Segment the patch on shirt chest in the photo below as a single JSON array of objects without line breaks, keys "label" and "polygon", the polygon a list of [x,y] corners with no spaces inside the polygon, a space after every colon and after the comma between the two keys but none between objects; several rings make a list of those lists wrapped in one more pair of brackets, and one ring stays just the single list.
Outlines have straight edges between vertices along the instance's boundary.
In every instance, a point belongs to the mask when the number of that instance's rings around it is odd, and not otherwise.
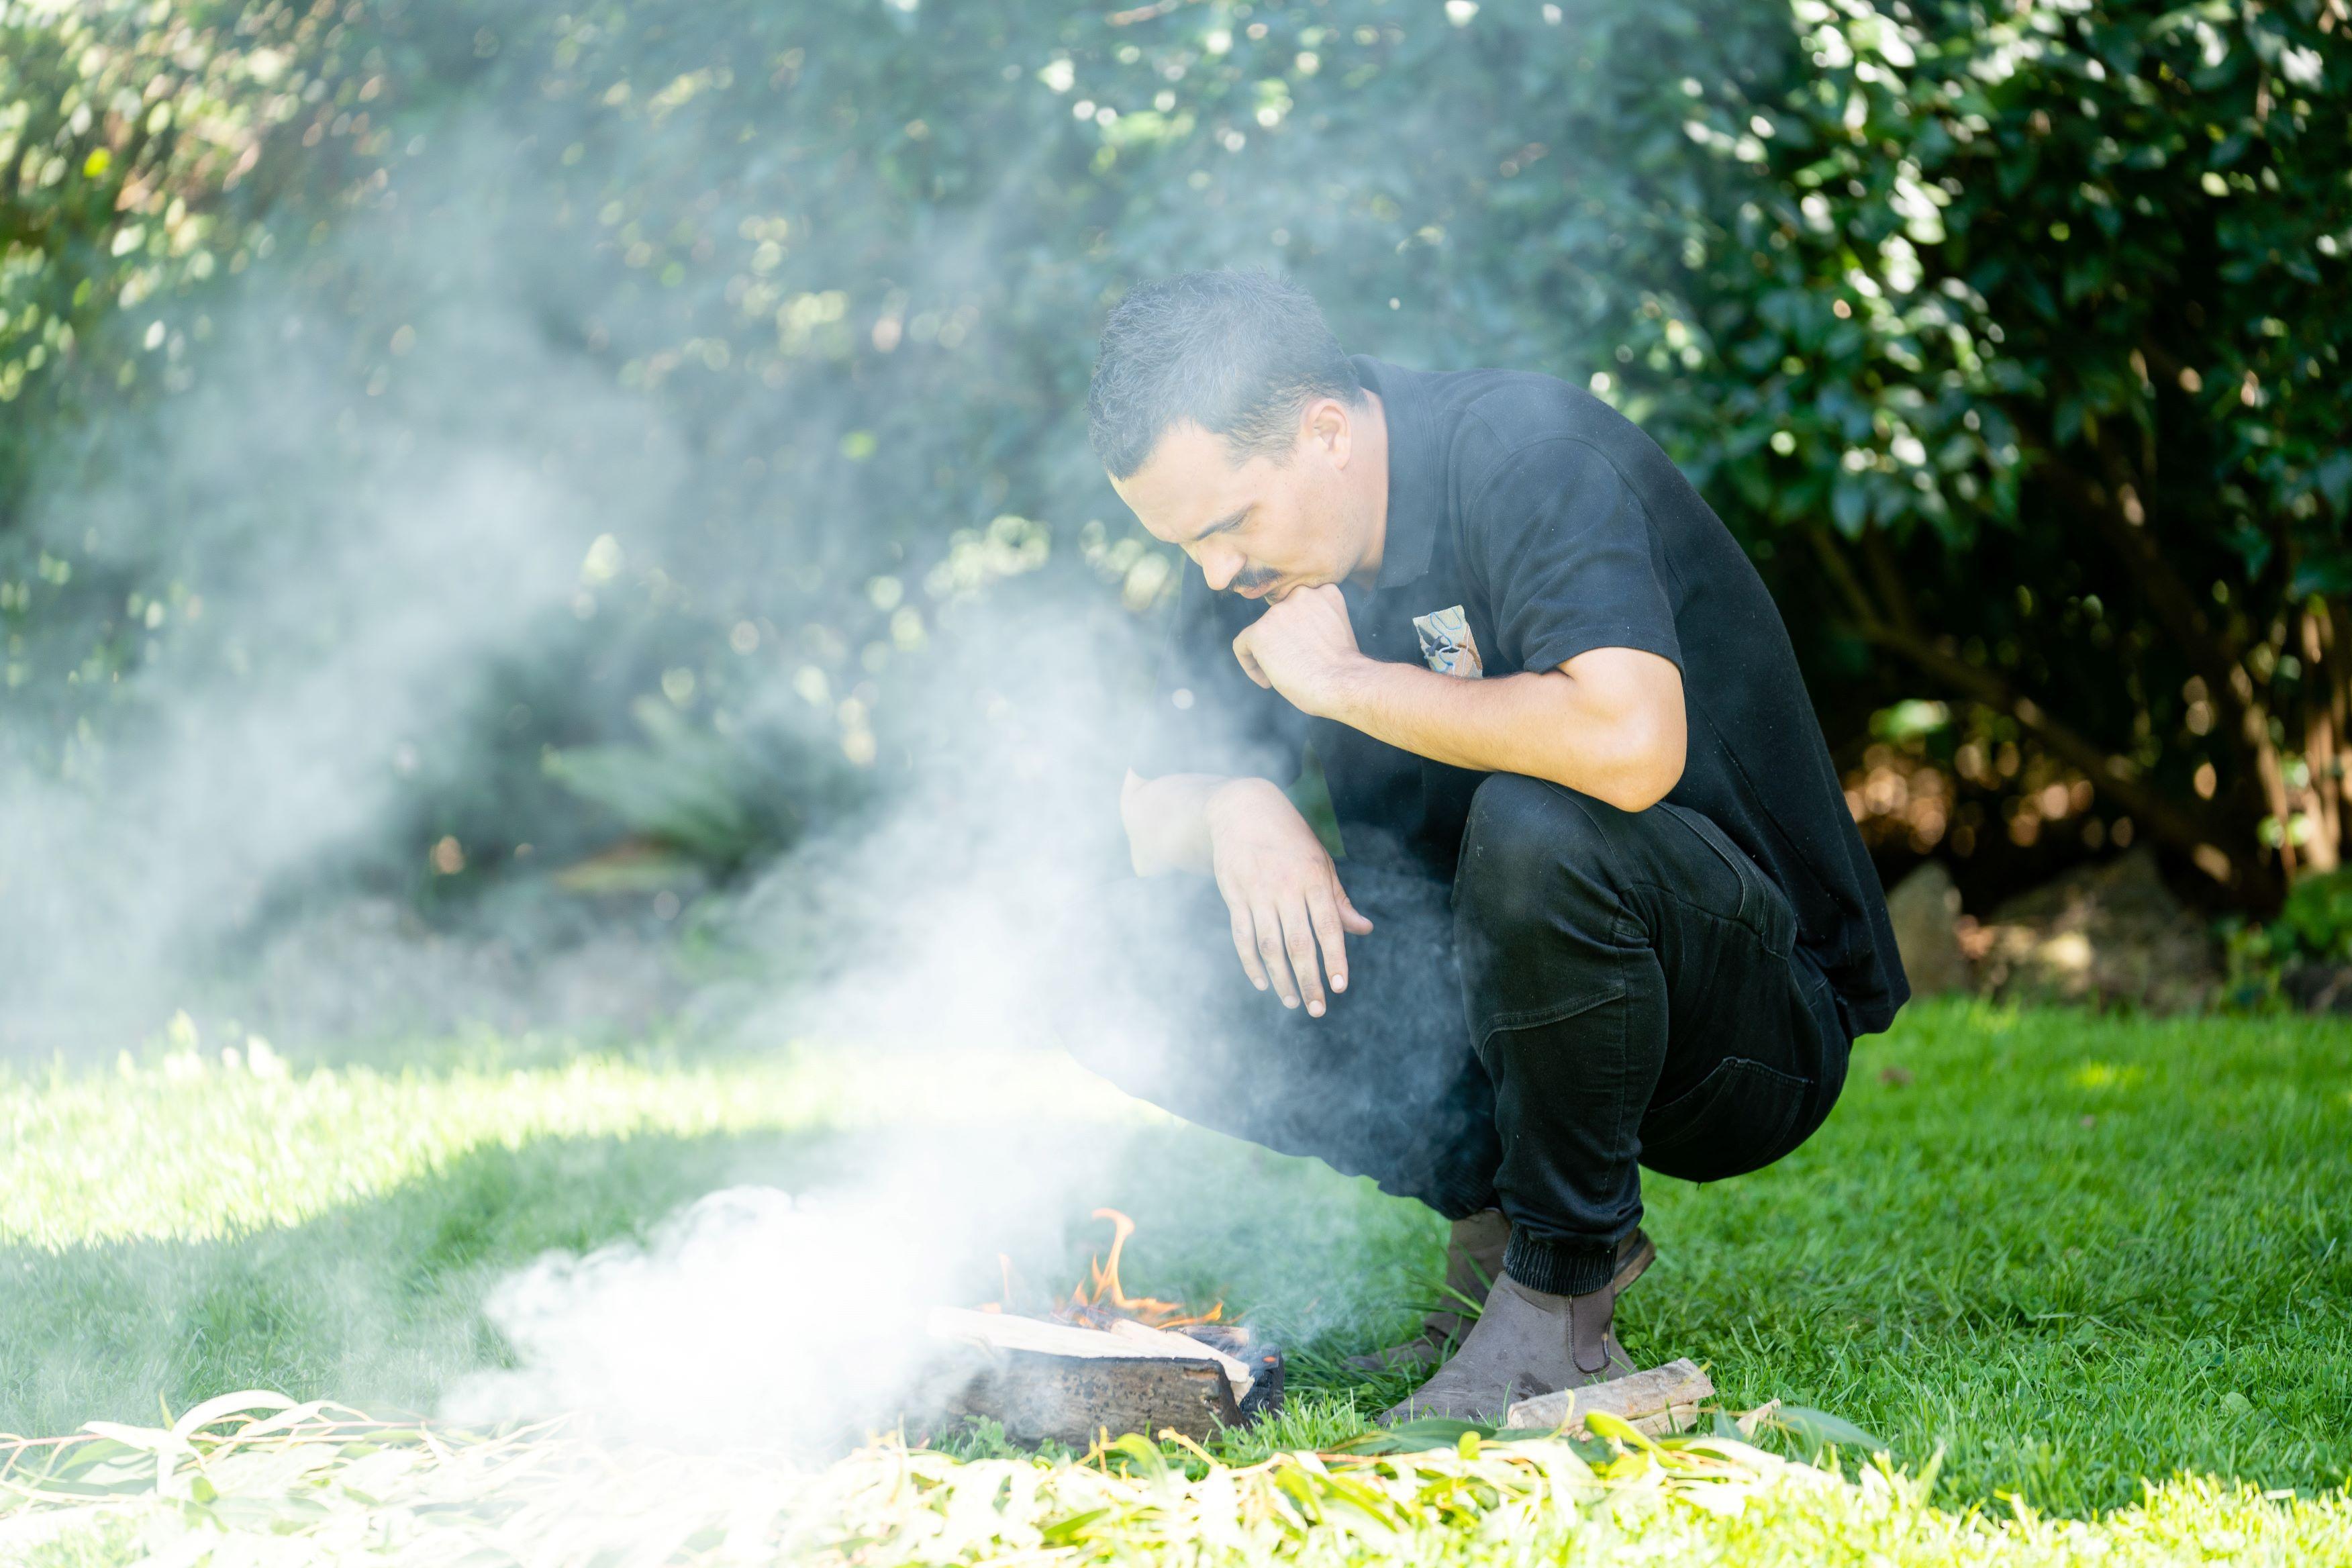
[{"label": "patch on shirt chest", "polygon": [[1413,621],[1426,665],[1435,672],[1467,679],[1482,678],[1484,666],[1463,607],[1458,605],[1414,617]]}]

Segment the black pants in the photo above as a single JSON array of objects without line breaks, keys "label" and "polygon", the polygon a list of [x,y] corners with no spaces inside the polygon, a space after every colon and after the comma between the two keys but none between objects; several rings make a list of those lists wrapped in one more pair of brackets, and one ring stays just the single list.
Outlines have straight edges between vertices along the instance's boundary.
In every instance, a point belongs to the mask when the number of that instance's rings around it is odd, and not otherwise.
[{"label": "black pants", "polygon": [[1349,942],[1350,987],[1317,1020],[1250,986],[1233,951],[1222,900],[1204,879],[1171,877],[1122,884],[1109,920],[1119,969],[1062,1030],[1076,1056],[1125,1088],[1188,1119],[1289,1153],[1312,1155],[1455,1218],[1497,1203],[1514,1223],[1506,1271],[1538,1290],[1581,1294],[1605,1282],[1612,1248],[1642,1218],[1639,1166],[1700,1182],[1760,1169],[1795,1148],[1822,1123],[1843,1087],[1850,1041],[1836,999],[1813,961],[1793,946],[1794,915],[1784,895],[1709,818],[1668,803],[1633,815],[1567,788],[1517,775],[1494,774],[1478,788],[1450,888],[1414,861],[1351,833],[1340,880],[1377,930]]}]

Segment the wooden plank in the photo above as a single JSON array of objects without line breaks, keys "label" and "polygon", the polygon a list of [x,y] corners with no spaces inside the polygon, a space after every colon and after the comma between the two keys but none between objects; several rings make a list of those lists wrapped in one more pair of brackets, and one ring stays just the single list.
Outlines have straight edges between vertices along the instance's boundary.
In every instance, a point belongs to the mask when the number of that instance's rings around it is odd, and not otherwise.
[{"label": "wooden plank", "polygon": [[1606,1382],[1540,1395],[1511,1405],[1505,1425],[1518,1429],[1554,1430],[1565,1426],[1581,1426],[1583,1415],[1596,1410],[1617,1415],[1651,1436],[1684,1429],[1694,1422],[1697,1405],[1716,1393],[1710,1380],[1694,1362],[1685,1359]]},{"label": "wooden plank", "polygon": [[1699,1406],[1696,1405],[1677,1404],[1664,1412],[1633,1419],[1629,1424],[1643,1435],[1654,1437],[1691,1433],[1696,1429]]},{"label": "wooden plank", "polygon": [[932,1338],[1000,1349],[1095,1359],[1147,1357],[1215,1362],[1233,1384],[1235,1401],[1246,1398],[1255,1380],[1254,1370],[1237,1358],[1199,1340],[1125,1319],[1113,1321],[1108,1331],[1023,1316],[942,1307],[930,1312],[928,1327]]},{"label": "wooden plank", "polygon": [[[995,1348],[1076,1357],[1129,1359],[1162,1352],[1147,1352],[1102,1331],[1017,1315],[954,1308],[936,1308],[929,1314],[928,1328],[931,1338]],[[1206,1346],[1194,1352],[1196,1359],[1207,1359]]]}]

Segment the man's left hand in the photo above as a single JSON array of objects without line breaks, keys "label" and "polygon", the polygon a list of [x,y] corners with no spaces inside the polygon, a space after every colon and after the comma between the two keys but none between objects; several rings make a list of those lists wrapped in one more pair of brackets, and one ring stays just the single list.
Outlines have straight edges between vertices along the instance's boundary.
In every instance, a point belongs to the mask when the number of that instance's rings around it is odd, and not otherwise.
[{"label": "man's left hand", "polygon": [[1244,671],[1258,685],[1275,689],[1303,711],[1327,717],[1337,690],[1349,670],[1363,660],[1340,588],[1328,584],[1295,590],[1268,607],[1259,619],[1236,637],[1232,647]]}]

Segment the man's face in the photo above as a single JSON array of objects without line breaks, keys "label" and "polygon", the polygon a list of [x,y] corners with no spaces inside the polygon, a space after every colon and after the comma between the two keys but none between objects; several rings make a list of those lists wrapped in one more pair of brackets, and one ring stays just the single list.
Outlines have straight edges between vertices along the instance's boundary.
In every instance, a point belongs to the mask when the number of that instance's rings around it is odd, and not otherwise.
[{"label": "man's face", "polygon": [[1170,428],[1140,469],[1113,485],[1153,537],[1179,546],[1201,567],[1209,587],[1255,598],[1280,599],[1297,588],[1340,582],[1355,570],[1362,551],[1349,521],[1344,479],[1349,441],[1343,415],[1335,438],[1310,409],[1296,447],[1285,463],[1257,456],[1236,464],[1227,440],[1190,424]]}]

